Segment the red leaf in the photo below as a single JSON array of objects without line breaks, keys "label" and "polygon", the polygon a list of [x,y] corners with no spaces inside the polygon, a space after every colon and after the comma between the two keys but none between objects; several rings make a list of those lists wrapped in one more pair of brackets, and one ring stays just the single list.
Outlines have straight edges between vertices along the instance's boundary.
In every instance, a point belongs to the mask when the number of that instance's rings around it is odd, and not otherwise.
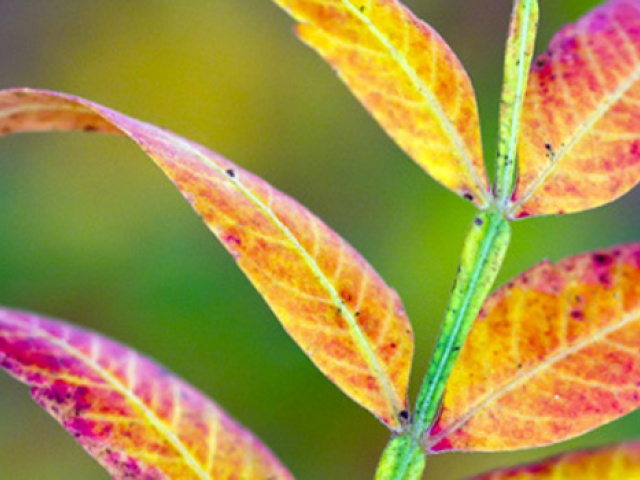
[{"label": "red leaf", "polygon": [[266,479],[289,479],[293,478],[271,453],[252,434],[236,423],[204,395],[152,361],[121,345],[98,335],[69,325],[20,312],[0,308],[0,366],[17,379],[31,386],[32,397],[46,410],[116,479]]},{"label": "red leaf", "polygon": [[522,133],[519,148],[519,176],[513,200],[512,213],[515,217],[576,212],[611,202],[636,185],[640,179],[640,58],[640,3],[634,0],[611,0],[588,13],[574,25],[565,26],[552,40],[547,50],[534,62],[528,86],[522,118]]}]

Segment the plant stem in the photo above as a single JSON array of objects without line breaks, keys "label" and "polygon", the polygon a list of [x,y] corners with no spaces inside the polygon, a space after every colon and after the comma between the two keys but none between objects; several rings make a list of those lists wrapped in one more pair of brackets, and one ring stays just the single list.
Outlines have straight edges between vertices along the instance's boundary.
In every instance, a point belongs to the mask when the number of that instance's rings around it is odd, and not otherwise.
[{"label": "plant stem", "polygon": [[493,284],[502,264],[510,239],[510,225],[500,212],[488,211],[476,215],[465,240],[458,272],[455,280],[443,326],[436,345],[429,368],[418,397],[411,430],[414,438],[419,439],[435,420],[448,378],[471,327],[479,312]]},{"label": "plant stem", "polygon": [[426,461],[426,455],[422,448],[422,437],[436,418],[446,383],[468,334],[493,284],[502,264],[510,239],[511,232],[509,223],[500,212],[493,210],[478,213],[475,217],[465,240],[459,266],[442,329],[418,398],[412,424],[410,430],[402,435],[392,439],[383,453],[376,475],[376,480],[419,480]]},{"label": "plant stem", "polygon": [[497,203],[503,211],[506,209],[512,193],[515,181],[517,146],[520,131],[521,115],[535,42],[538,20],[538,5],[537,0],[516,0],[514,4],[506,47],[502,93],[501,97],[498,150],[496,160],[496,170],[494,194]]},{"label": "plant stem", "polygon": [[447,382],[470,330],[490,290],[501,267],[511,236],[510,225],[504,215],[507,210],[515,183],[517,146],[520,132],[521,117],[535,41],[538,19],[538,0],[515,0],[507,41],[500,113],[499,137],[493,200],[493,209],[476,215],[464,243],[460,264],[441,331],[425,378],[419,393],[411,426],[408,431],[390,441],[382,455],[376,474],[375,480],[420,480],[426,461],[426,453],[422,448],[423,436],[436,420]]},{"label": "plant stem", "polygon": [[394,438],[389,442],[382,455],[376,473],[375,480],[417,480],[421,478],[426,462],[426,456],[421,447],[420,443],[413,436],[405,434]]}]

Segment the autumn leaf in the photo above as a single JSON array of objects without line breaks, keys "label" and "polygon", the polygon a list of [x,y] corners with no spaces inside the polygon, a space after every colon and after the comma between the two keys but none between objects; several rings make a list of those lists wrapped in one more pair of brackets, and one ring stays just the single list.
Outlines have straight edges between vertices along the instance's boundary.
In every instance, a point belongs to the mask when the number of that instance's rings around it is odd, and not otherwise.
[{"label": "autumn leaf", "polygon": [[616,480],[625,479],[630,480],[640,478],[640,441],[600,448],[580,451],[560,455],[528,465],[514,467],[496,471],[475,477],[470,480],[591,480]]},{"label": "autumn leaf", "polygon": [[488,298],[461,353],[446,389],[440,418],[425,440],[428,449],[434,452],[453,450],[509,450],[552,444],[582,434],[640,407],[640,242],[570,257],[555,264],[545,261],[519,276]]},{"label": "autumn leaf", "polygon": [[52,92],[20,89],[0,91],[0,133],[47,130],[115,131],[131,138],[160,166],[227,249],[278,317],[287,331],[317,366],[348,395],[373,413],[392,429],[399,429],[406,416],[406,392],[413,350],[413,340],[411,328],[399,298],[355,250],[316,217],[292,199],[276,190],[264,181],[205,148],[157,127],[141,122],[80,98]]},{"label": "autumn leaf", "polygon": [[242,479],[293,479],[291,475],[256,437],[235,422],[204,395],[150,360],[130,349],[96,334],[63,323],[16,311],[0,308],[0,366],[17,379],[31,387],[31,393],[37,403],[50,413],[115,479]]},{"label": "autumn leaf", "polygon": [[298,33],[301,39],[317,51],[333,68],[370,113],[405,152],[440,183],[481,207],[487,206],[489,201],[488,186],[483,160],[477,107],[472,85],[462,65],[443,39],[428,25],[420,20],[397,0],[273,0],[299,22]]},{"label": "autumn leaf", "polygon": [[521,139],[518,150],[519,175],[510,214],[517,218],[538,215],[576,212],[609,203],[635,186],[640,178],[640,4],[633,0],[611,0],[588,13],[574,25],[565,26],[552,40],[548,48],[534,63],[528,85],[523,114]]}]

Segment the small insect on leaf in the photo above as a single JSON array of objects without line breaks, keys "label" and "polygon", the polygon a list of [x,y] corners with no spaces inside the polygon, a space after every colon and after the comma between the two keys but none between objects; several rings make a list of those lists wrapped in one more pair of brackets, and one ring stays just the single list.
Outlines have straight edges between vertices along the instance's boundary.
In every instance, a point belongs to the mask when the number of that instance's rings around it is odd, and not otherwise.
[{"label": "small insect on leaf", "polygon": [[514,279],[487,299],[462,351],[447,386],[440,417],[425,442],[432,452],[455,450],[509,450],[548,445],[577,436],[618,418],[640,407],[640,242],[570,257],[555,264],[545,261]]},{"label": "small insect on leaf", "polygon": [[20,381],[30,386],[33,399],[47,411],[116,479],[142,478],[151,480],[172,479],[199,480],[263,479],[286,480],[294,478],[257,438],[234,421],[204,395],[147,358],[124,346],[96,334],[56,321],[21,312],[0,308],[0,367]]}]

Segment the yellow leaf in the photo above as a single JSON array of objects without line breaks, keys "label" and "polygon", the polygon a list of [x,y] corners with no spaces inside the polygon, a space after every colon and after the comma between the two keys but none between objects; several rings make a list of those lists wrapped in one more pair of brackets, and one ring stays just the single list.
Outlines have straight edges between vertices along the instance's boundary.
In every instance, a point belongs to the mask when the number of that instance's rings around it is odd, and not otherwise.
[{"label": "yellow leaf", "polygon": [[137,143],[164,171],[227,249],[278,317],[286,330],[318,367],[348,395],[373,413],[392,429],[399,430],[407,416],[406,392],[413,351],[412,330],[398,296],[354,249],[305,208],[264,181],[205,148],[160,128],[141,122],[80,98],[52,92],[23,89],[0,91],[0,133],[46,130],[108,131],[124,134]]},{"label": "yellow leaf", "polygon": [[488,298],[469,336],[447,385],[440,417],[425,442],[432,451],[462,450],[482,451],[511,450],[552,444],[577,436],[616,419],[640,407],[640,248],[640,244],[631,244],[573,256],[554,264],[545,261],[519,276]]},{"label": "yellow leaf", "polygon": [[397,0],[273,0],[301,23],[298,30],[301,39],[317,51],[334,69],[355,95],[399,146],[428,173],[445,186],[482,208],[489,202],[488,185],[483,160],[477,107],[472,85],[464,69],[455,55],[444,41],[431,27],[420,20]]}]

